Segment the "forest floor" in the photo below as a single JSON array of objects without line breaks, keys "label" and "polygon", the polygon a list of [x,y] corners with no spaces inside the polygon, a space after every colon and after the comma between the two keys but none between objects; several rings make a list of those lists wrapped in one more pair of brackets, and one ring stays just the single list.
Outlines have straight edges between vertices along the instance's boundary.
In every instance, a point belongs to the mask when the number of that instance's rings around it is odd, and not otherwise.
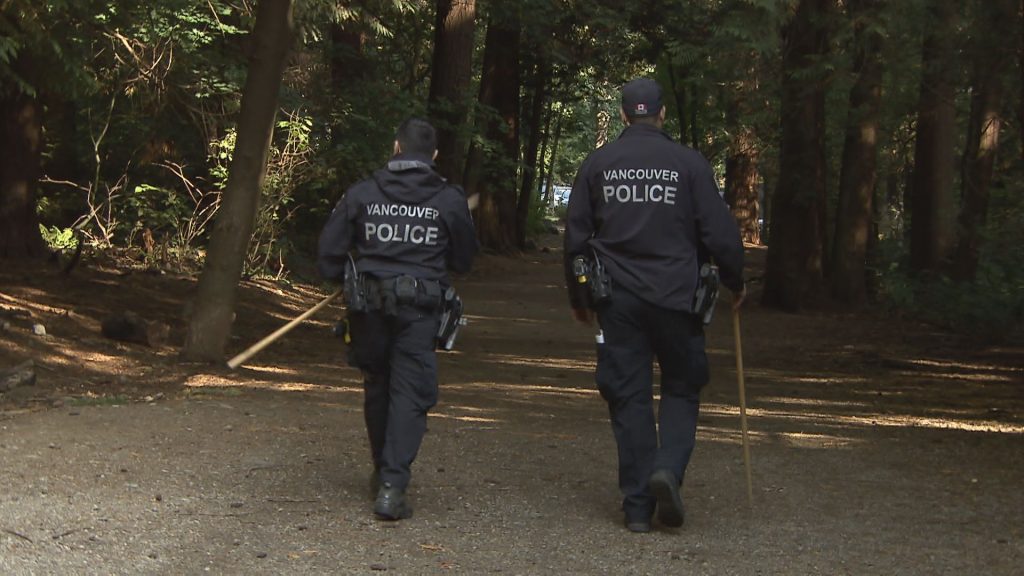
[{"label": "forest floor", "polygon": [[[757,282],[741,318],[752,461],[753,503],[748,505],[742,454],[732,327],[724,302],[707,334],[713,380],[705,392],[698,442],[683,491],[688,513],[684,527],[634,535],[623,528],[616,479],[615,448],[605,406],[594,386],[593,330],[569,320],[557,247],[512,258],[483,256],[474,272],[458,279],[469,319],[453,352],[441,354],[441,401],[433,412],[410,489],[416,516],[394,524],[372,518],[359,373],[343,364],[343,346],[329,334],[340,308],[321,313],[233,372],[177,360],[184,333],[181,308],[194,289],[194,279],[87,262],[70,275],[11,268],[0,271],[0,309],[11,323],[0,335],[0,369],[34,359],[39,381],[0,396],[0,574],[408,574],[1019,575],[1024,559],[1024,347],[981,344],[883,314],[781,313],[759,307]],[[313,286],[244,282],[230,353],[243,349],[323,297]],[[100,336],[100,321],[109,313],[126,309],[172,325],[169,344],[156,348],[110,341]],[[749,249],[755,277],[764,260],[764,249]],[[33,335],[31,323],[44,324],[46,336]]]}]

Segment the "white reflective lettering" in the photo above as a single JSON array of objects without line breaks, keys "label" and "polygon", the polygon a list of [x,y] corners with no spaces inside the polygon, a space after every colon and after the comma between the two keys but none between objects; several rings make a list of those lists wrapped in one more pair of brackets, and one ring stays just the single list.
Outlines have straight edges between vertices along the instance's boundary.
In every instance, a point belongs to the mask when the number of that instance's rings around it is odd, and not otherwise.
[{"label": "white reflective lettering", "polygon": [[630,187],[625,185],[621,185],[616,188],[616,198],[620,203],[624,203],[629,201],[631,193]]}]

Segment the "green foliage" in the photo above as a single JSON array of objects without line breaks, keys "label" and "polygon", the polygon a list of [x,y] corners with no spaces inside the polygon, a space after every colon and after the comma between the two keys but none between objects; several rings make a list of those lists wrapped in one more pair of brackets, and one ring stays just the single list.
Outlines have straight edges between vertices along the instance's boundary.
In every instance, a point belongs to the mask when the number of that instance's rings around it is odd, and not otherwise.
[{"label": "green foliage", "polygon": [[44,240],[51,251],[62,252],[76,248],[78,246],[79,240],[73,228],[61,228],[54,226],[46,227],[40,223],[40,232]]},{"label": "green foliage", "polygon": [[[923,320],[957,332],[973,334],[988,340],[997,341],[1024,337],[1024,234],[1018,225],[998,218],[987,229],[975,282],[954,282],[946,276],[914,277],[903,265],[907,258],[906,249],[899,240],[892,239],[883,241],[880,260],[884,263],[879,279],[879,298],[892,312]],[[1019,216],[1024,206],[1018,206],[1014,209]]]}]

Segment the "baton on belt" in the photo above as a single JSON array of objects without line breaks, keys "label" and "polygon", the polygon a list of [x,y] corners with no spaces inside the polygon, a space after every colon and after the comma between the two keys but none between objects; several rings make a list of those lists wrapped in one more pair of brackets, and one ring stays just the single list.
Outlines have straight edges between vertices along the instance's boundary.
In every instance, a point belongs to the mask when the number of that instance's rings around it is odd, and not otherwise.
[{"label": "baton on belt", "polygon": [[340,295],[344,291],[340,288],[333,293],[311,308],[261,340],[229,360],[226,365],[233,370],[243,363],[251,357],[262,350],[306,319],[314,314]]},{"label": "baton on belt", "polygon": [[740,316],[738,308],[733,308],[733,324],[739,396],[740,415],[742,436],[742,446],[745,469],[747,487],[748,505],[753,505],[752,473],[751,468],[746,411],[744,376],[740,330]]}]

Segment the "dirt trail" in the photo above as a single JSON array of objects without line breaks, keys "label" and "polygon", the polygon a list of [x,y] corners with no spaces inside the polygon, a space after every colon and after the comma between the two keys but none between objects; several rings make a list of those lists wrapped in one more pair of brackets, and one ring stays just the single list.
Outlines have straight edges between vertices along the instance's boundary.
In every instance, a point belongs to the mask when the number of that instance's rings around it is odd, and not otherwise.
[{"label": "dirt trail", "polygon": [[[688,516],[684,528],[632,535],[622,528],[611,432],[604,405],[593,386],[593,333],[569,320],[556,250],[514,259],[484,257],[477,270],[459,282],[471,320],[453,353],[441,356],[442,393],[412,479],[414,519],[390,524],[372,520],[358,373],[341,365],[342,347],[327,334],[336,309],[301,327],[234,373],[178,363],[174,346],[153,350],[99,338],[98,324],[108,311],[126,308],[173,324],[172,343],[181,339],[180,310],[191,280],[92,266],[67,279],[9,270],[0,274],[0,308],[29,310],[50,335],[34,337],[22,317],[0,336],[0,368],[33,357],[39,365],[39,384],[0,397],[0,574],[218,573],[231,574],[839,574],[1018,574],[1024,559],[1024,356],[1021,347],[978,347],[927,328],[866,315],[787,315],[751,306],[744,311],[743,332],[755,485],[754,507],[748,508],[739,438],[731,325],[723,309],[708,332],[713,381],[706,392],[698,443],[684,490]],[[242,291],[236,352],[319,300],[313,289],[248,283]]]}]

